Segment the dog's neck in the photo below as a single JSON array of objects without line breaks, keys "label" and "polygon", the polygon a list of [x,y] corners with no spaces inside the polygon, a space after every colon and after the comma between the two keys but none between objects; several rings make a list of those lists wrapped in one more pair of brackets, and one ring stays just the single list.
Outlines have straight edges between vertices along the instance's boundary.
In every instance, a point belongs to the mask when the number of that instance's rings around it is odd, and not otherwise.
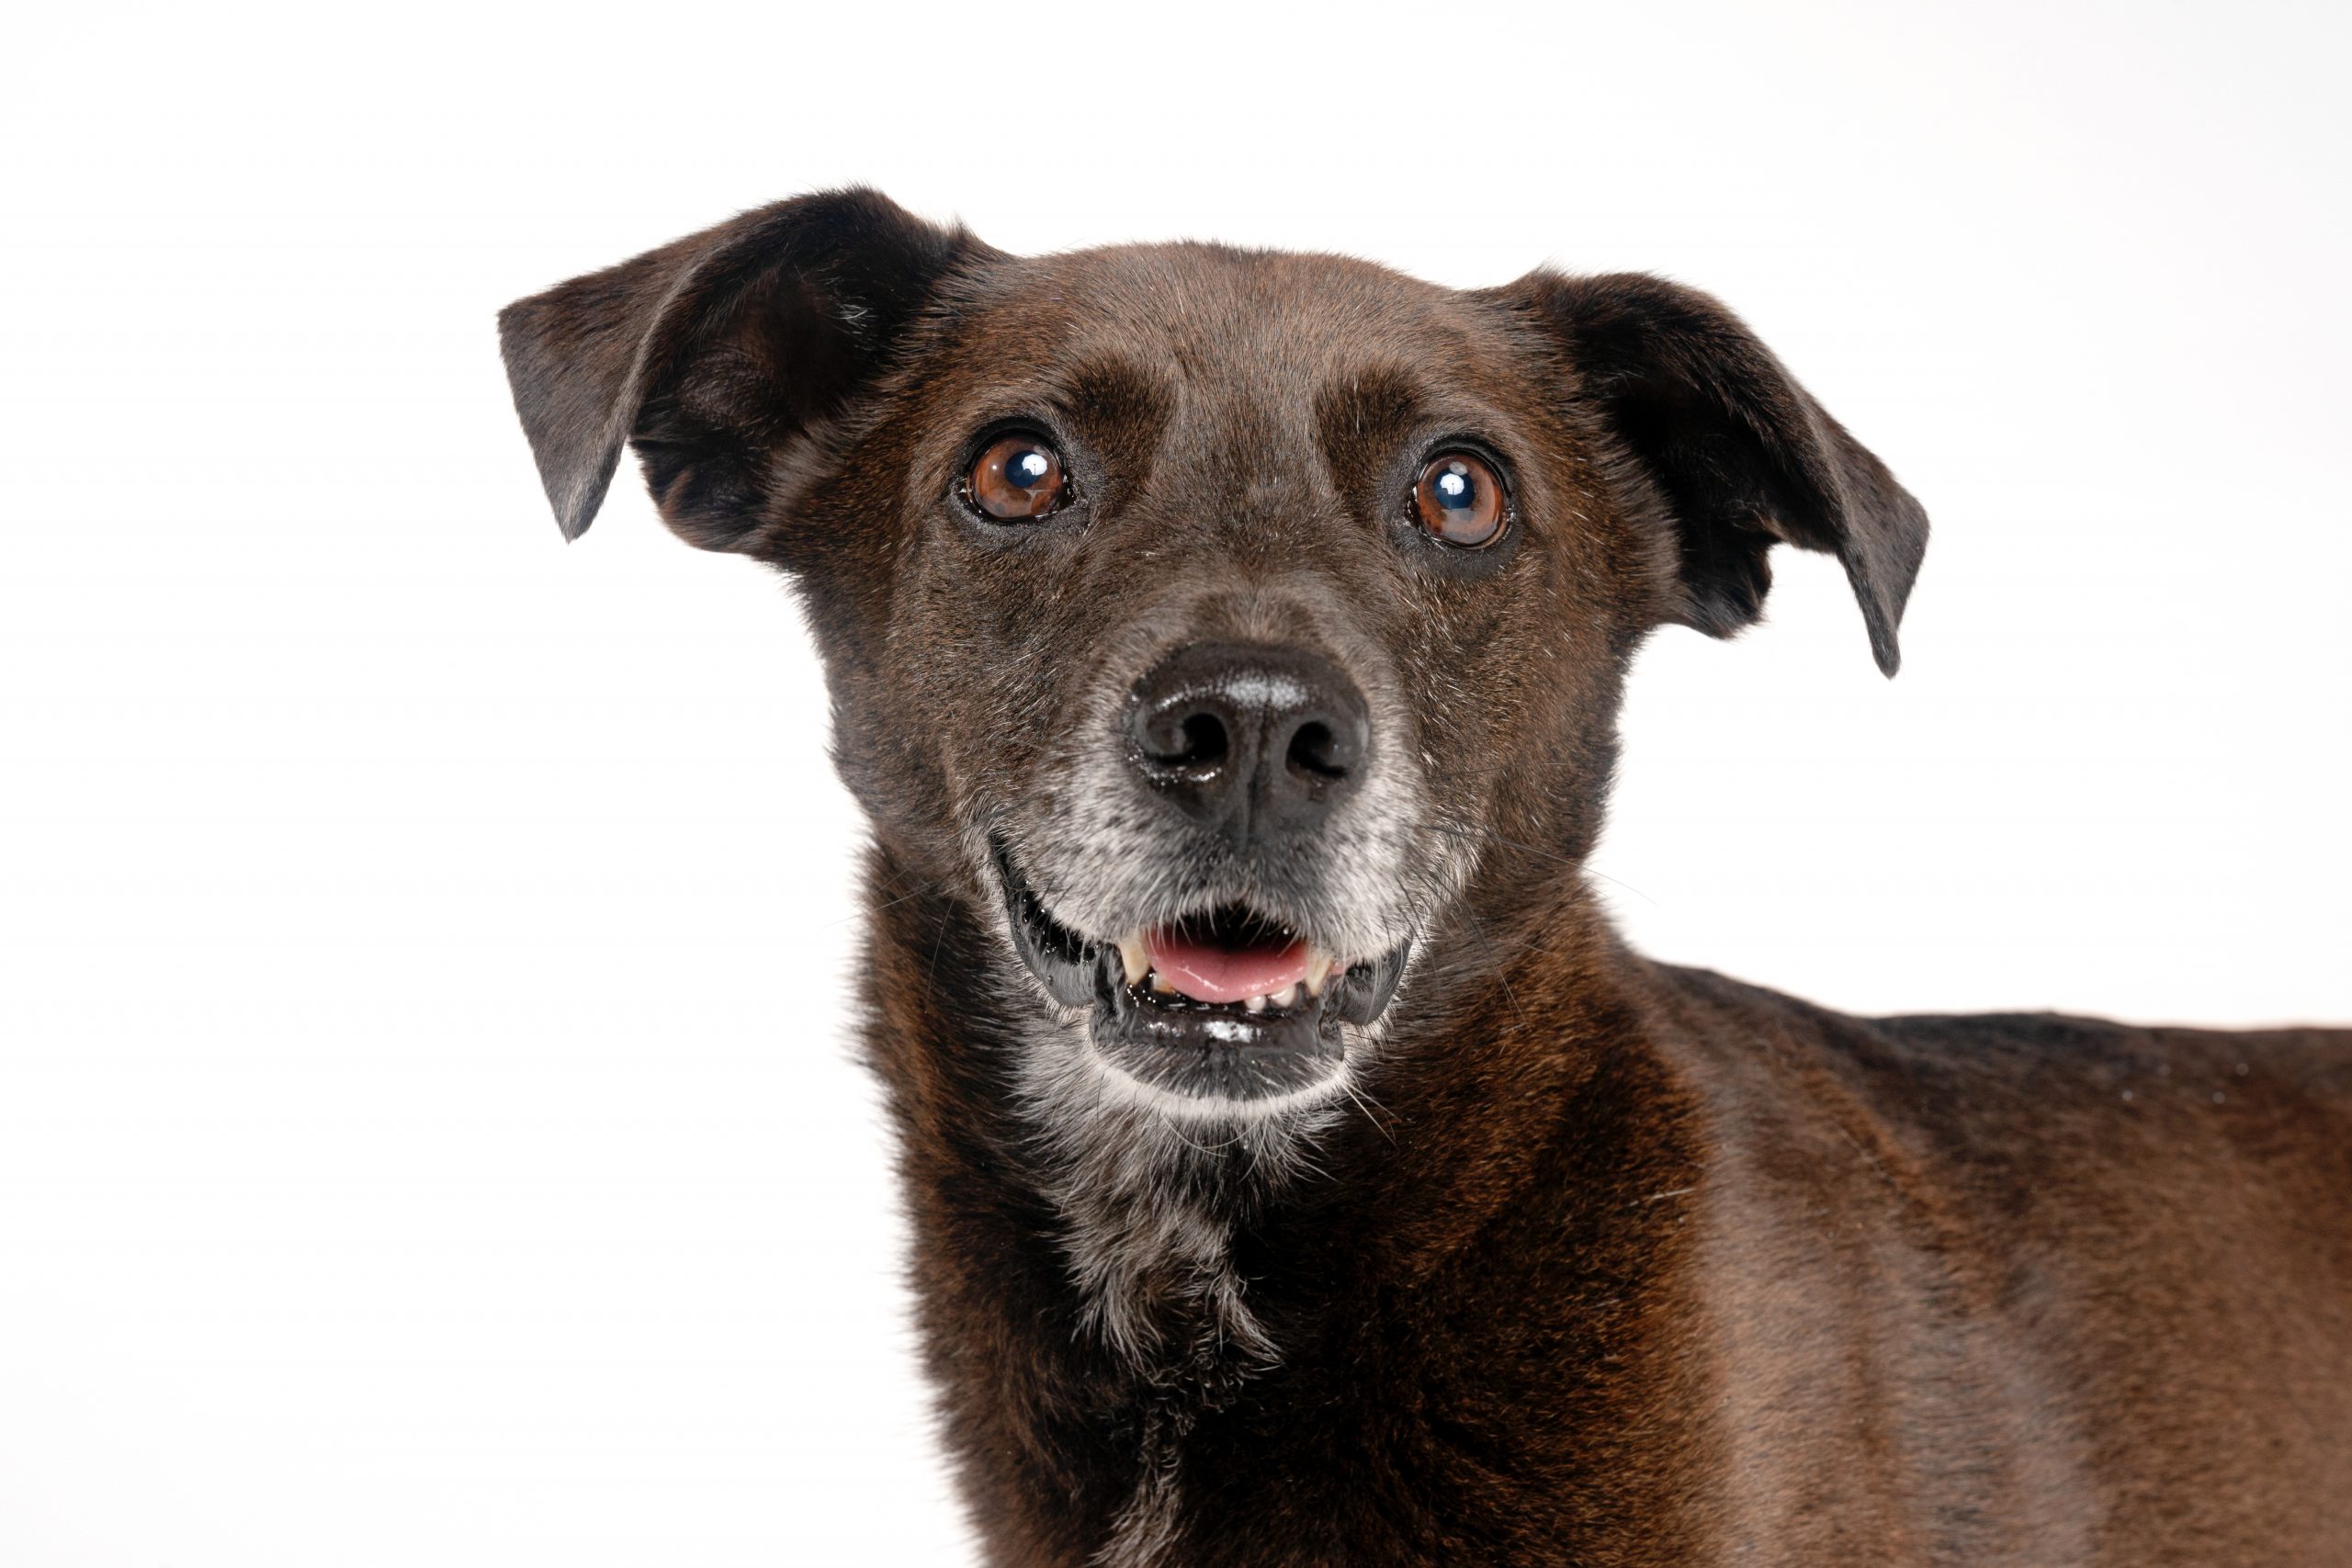
[{"label": "dog's neck", "polygon": [[[1657,1100],[1666,1089],[1625,1081],[1657,1070],[1639,1050],[1620,978],[1633,964],[1579,885],[1528,893],[1516,952],[1497,952],[1479,932],[1426,945],[1385,1037],[1354,1043],[1379,1059],[1347,1092],[1315,1109],[1238,1127],[1186,1126],[1103,1090],[1070,1066],[1069,1024],[1042,1003],[986,919],[964,899],[922,886],[879,851],[870,865],[872,1004],[867,1040],[899,1126],[923,1334],[967,1479],[1010,1465],[1009,1489],[1116,1483],[1075,1514],[1136,1522],[1149,1499],[1133,1467],[1180,1442],[1193,1420],[1329,1338],[1338,1315],[1363,1308],[1363,1292],[1410,1290],[1514,1201],[1554,1142],[1563,1107],[1596,1106],[1589,1134],[1600,1166],[1633,1171],[1675,1156],[1652,1143],[1656,1120],[1624,1116],[1628,1100]],[[1626,1147],[1608,1147],[1614,1119],[1623,1119]],[[1546,953],[1541,985],[1524,954]]]}]

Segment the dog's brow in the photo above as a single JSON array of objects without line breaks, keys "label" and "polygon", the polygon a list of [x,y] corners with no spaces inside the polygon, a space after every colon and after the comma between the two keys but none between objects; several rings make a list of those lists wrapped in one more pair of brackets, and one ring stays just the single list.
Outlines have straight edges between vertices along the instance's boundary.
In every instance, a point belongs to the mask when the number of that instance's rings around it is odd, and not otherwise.
[{"label": "dog's brow", "polygon": [[1148,463],[1174,404],[1174,393],[1165,378],[1126,359],[1104,356],[1081,360],[1070,368],[1050,400],[1109,461],[1133,468]]},{"label": "dog's brow", "polygon": [[1163,378],[1135,362],[1119,358],[1099,357],[1078,362],[1067,374],[1065,384],[1056,400],[1071,417],[1097,422],[1162,418],[1171,395]]},{"label": "dog's brow", "polygon": [[1315,405],[1315,428],[1318,444],[1335,476],[1367,472],[1416,429],[1427,414],[1426,401],[1414,378],[1399,367],[1377,367],[1330,378],[1317,392]]}]

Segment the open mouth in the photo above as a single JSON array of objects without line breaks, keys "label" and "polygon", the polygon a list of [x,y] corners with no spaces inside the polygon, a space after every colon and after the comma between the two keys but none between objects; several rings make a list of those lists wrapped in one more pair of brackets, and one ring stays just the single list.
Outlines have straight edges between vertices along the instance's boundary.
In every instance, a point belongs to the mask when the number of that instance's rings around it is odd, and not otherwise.
[{"label": "open mouth", "polygon": [[1093,1044],[1120,1070],[1148,1087],[1194,1100],[1269,1100],[1315,1088],[1332,1077],[1345,1056],[1340,1024],[1369,1025],[1385,1010],[1401,976],[1410,942],[1375,957],[1333,953],[1253,908],[1230,904],[1169,925],[1136,931],[1114,941],[1089,940],[1057,922],[1000,844],[994,853],[1016,949],[1025,964],[1064,1006],[1090,1008]]}]

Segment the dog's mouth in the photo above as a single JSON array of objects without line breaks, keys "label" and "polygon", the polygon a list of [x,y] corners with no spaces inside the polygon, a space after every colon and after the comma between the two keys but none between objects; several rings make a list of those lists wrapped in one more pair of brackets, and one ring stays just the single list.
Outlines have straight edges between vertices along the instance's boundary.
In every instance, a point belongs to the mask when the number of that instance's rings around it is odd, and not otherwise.
[{"label": "dog's mouth", "polygon": [[1194,1101],[1268,1102],[1301,1094],[1331,1081],[1346,1057],[1340,1024],[1370,1025],[1386,1010],[1402,975],[1410,943],[1370,958],[1332,953],[1256,908],[1234,903],[1108,940],[1089,939],[1057,921],[1000,843],[994,854],[1016,953],[1058,1002],[1089,1010],[1091,1040],[1114,1067],[1148,1088]]}]

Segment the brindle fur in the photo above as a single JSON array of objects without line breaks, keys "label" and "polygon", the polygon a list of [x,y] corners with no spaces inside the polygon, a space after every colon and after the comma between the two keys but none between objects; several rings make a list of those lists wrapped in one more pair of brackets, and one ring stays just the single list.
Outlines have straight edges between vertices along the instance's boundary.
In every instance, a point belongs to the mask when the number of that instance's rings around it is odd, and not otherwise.
[{"label": "brindle fur", "polygon": [[[1627,952],[1582,880],[1611,773],[1620,687],[1635,648],[1661,622],[1731,634],[1758,613],[1775,541],[1839,555],[1885,670],[1927,529],[1916,504],[1720,305],[1652,278],[1550,276],[1465,295],[1348,260],[1179,244],[1017,259],[855,190],[786,202],[512,306],[501,320],[518,407],[567,534],[587,527],[627,438],[673,529],[790,572],[825,657],[840,772],[871,817],[865,1039],[897,1119],[924,1343],[963,1491],[990,1560],[1001,1563],[2341,1563],[2352,1561],[2352,1032],[2148,1030],[2054,1016],[1858,1019]],[[1103,702],[1160,650],[1213,634],[1297,640],[1346,663],[1436,784],[1401,832],[1419,954],[1382,1030],[1353,1043],[1352,1097],[1259,1133],[1158,1127],[1146,1110],[1044,1105],[1023,1077],[1059,1024],[1009,952],[979,835],[993,826],[1046,866],[1077,852],[1053,825]],[[1418,433],[1468,423],[1509,446],[1521,520],[1506,551],[1474,560],[1414,553],[1394,530]],[[1086,506],[1070,526],[1009,544],[974,530],[946,498],[980,425],[1055,409]],[[1118,1336],[1077,1265],[1088,1247],[1124,1268]]]}]

